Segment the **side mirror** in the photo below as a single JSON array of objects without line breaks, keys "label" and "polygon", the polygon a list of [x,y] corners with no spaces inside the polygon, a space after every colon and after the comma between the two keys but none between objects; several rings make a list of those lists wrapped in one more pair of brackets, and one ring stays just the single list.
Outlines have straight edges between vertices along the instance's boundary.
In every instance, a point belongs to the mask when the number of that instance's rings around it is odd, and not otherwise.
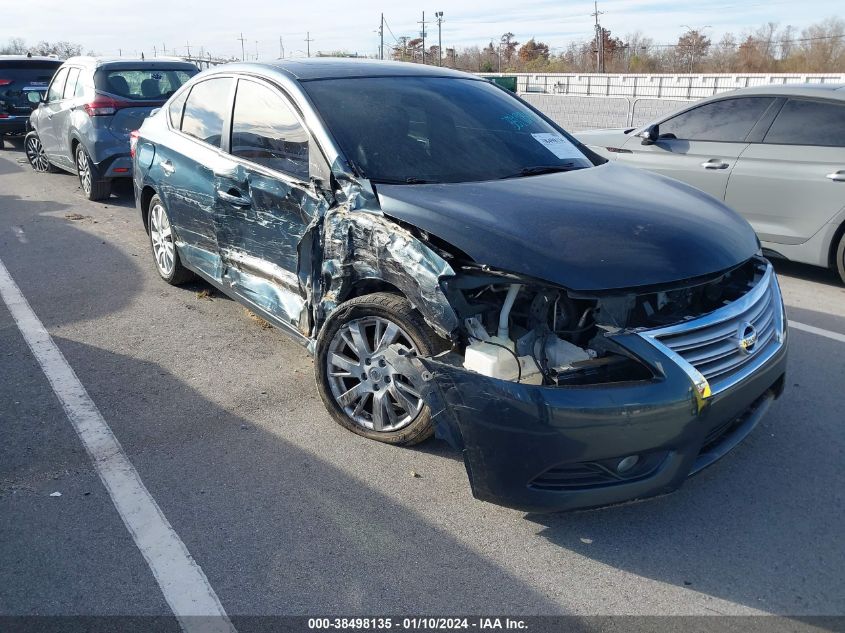
[{"label": "side mirror", "polygon": [[659,125],[651,125],[637,135],[639,137],[642,139],[641,144],[644,145],[652,145],[658,141],[660,134],[659,129]]},{"label": "side mirror", "polygon": [[42,96],[39,92],[35,91],[28,91],[27,94],[27,98],[30,103],[37,105],[43,102]]}]

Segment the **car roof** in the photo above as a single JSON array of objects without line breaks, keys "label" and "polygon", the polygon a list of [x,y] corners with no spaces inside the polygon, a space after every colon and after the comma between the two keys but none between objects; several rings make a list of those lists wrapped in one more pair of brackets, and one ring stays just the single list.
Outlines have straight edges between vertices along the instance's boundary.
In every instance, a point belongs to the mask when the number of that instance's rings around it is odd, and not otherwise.
[{"label": "car roof", "polygon": [[443,67],[420,64],[357,58],[339,58],[321,57],[319,58],[283,59],[270,62],[241,63],[229,64],[216,67],[217,70],[225,69],[234,71],[266,74],[279,73],[298,81],[363,77],[416,76],[468,78],[478,79],[475,76]]},{"label": "car roof", "polygon": [[196,70],[197,66],[193,63],[177,57],[156,57],[143,59],[139,58],[120,57],[86,56],[78,56],[69,58],[65,62],[66,64],[77,65],[94,68],[108,67],[115,69],[125,69],[129,68],[136,69],[158,68],[159,67],[192,69]]},{"label": "car roof", "polygon": [[713,98],[729,96],[748,96],[752,95],[767,96],[797,96],[845,100],[845,83],[796,83],[794,84],[771,84],[744,88],[727,93],[722,93]]},{"label": "car roof", "polygon": [[10,55],[0,55],[0,62],[20,62],[24,63],[29,62],[53,62],[59,65],[64,61],[55,57],[45,56]]}]

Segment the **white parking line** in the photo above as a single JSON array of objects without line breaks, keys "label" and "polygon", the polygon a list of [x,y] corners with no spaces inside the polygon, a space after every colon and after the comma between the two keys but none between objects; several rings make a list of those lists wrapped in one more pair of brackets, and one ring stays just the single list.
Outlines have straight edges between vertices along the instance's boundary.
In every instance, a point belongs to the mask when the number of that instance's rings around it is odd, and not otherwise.
[{"label": "white parking line", "polygon": [[789,323],[789,327],[792,328],[821,336],[840,342],[845,343],[845,334],[835,332],[819,328],[813,326],[790,320]]},{"label": "white parking line", "polygon": [[235,630],[203,571],[193,558],[145,486],[92,399],[30,306],[0,259],[0,295],[60,401],[66,414],[87,451],[99,476],[132,537],[148,564],[169,605],[184,631],[231,633]]}]

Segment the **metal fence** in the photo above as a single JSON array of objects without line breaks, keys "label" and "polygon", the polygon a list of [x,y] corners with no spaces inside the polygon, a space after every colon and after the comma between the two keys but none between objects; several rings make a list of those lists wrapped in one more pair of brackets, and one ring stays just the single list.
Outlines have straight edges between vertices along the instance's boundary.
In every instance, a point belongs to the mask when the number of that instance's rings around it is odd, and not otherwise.
[{"label": "metal fence", "polygon": [[547,74],[513,73],[489,73],[488,76],[504,76],[517,77],[517,93],[534,93],[587,96],[669,99],[687,100],[703,98],[731,90],[758,85],[797,83],[845,83],[845,74],[826,73],[806,74],[621,74],[616,75],[563,73]]},{"label": "metal fence", "polygon": [[524,93],[520,96],[569,131],[611,127],[637,127],[643,125],[656,118],[679,109],[686,103],[690,103],[694,100],[685,101],[673,99],[610,97]]}]

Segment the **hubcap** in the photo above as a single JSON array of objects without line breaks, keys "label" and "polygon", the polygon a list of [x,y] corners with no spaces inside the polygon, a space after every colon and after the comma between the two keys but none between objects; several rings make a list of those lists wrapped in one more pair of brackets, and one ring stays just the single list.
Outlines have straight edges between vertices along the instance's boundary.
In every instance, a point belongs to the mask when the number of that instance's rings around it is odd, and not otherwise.
[{"label": "hubcap", "polygon": [[409,426],[420,413],[424,404],[421,396],[406,377],[394,371],[384,358],[384,352],[390,345],[397,344],[409,350],[417,349],[406,332],[393,322],[380,317],[371,316],[354,320],[344,324],[335,335],[329,346],[326,362],[328,379],[333,396],[346,415],[358,425],[368,430],[391,432]]},{"label": "hubcap", "polygon": [[157,267],[163,276],[168,277],[172,274],[175,260],[175,252],[171,226],[166,212],[162,205],[157,204],[151,209],[150,230],[150,236]]},{"label": "hubcap", "polygon": [[47,171],[49,167],[49,163],[43,150],[43,148],[38,138],[33,136],[28,139],[26,143],[25,150],[27,158],[31,165],[36,171],[43,172]]},{"label": "hubcap", "polygon": [[80,147],[77,152],[77,168],[81,186],[83,190],[86,194],[89,194],[91,190],[91,173],[89,161],[84,149]]}]

